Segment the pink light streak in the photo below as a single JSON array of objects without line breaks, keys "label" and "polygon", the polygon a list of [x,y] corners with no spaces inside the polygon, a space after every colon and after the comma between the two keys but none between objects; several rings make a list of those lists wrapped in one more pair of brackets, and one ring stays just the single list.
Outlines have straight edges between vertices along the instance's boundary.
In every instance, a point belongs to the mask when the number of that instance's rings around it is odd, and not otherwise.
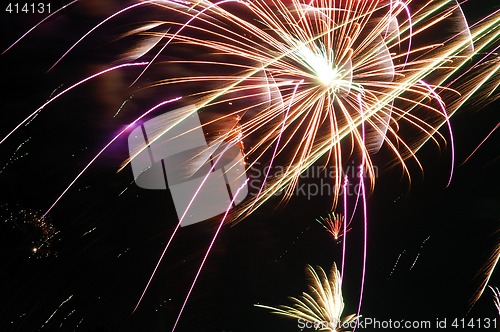
[{"label": "pink light streak", "polygon": [[[365,188],[364,179],[365,156],[366,151],[363,150],[362,155],[362,161],[359,173],[361,189],[362,194],[361,194],[363,205],[363,219],[364,229],[363,254],[362,273],[360,295],[357,314],[359,317],[361,310],[362,302],[363,298],[366,275],[367,249],[368,221],[367,214],[367,209],[366,192]],[[358,100],[362,119],[361,123],[362,129],[362,145],[364,150],[365,137],[365,132],[364,111],[361,96],[361,94],[358,94]]]},{"label": "pink light streak", "polygon": [[500,123],[498,123],[493,129],[481,142],[473,151],[462,163],[461,165],[465,164],[479,149],[489,138],[500,126]]},{"label": "pink light streak", "polygon": [[[366,275],[367,250],[368,221],[367,214],[367,209],[366,194],[364,181],[361,181],[361,186],[363,206],[363,211],[364,231],[363,260],[362,275],[359,304],[358,307],[357,315],[359,315],[361,311],[362,302],[363,298],[364,290]],[[363,170],[364,165],[360,167],[360,176],[363,176],[364,171]]]},{"label": "pink light streak", "polygon": [[249,179],[247,179],[241,187],[237,190],[230,203],[213,237],[209,246],[194,278],[191,286],[187,294],[183,304],[181,308],[177,318],[171,331],[173,332],[178,324],[179,321],[188,300],[196,283],[206,261],[211,250],[220,231],[231,208],[239,192],[246,186]]},{"label": "pink light streak", "polygon": [[136,123],[150,113],[162,106],[169,103],[174,102],[181,99],[181,97],[177,97],[163,102],[158,104],[149,110],[144,113],[128,125],[122,130],[101,149],[72,181],[60,195],[43,215],[41,219],[45,218],[48,213],[53,209],[67,192],[82,175],[102,154],[109,146],[113,143],[124,133]]},{"label": "pink light streak", "polygon": [[[397,7],[398,5],[402,7],[405,11],[408,17],[409,31],[409,39],[408,44],[409,42],[406,58],[403,67],[404,68],[408,62],[409,58],[409,55],[411,51],[412,45],[413,28],[412,25],[412,17],[411,12],[408,6],[404,3],[400,1],[397,1],[394,6]],[[392,7],[392,2],[391,5]]]},{"label": "pink light streak", "polygon": [[346,249],[347,225],[347,216],[348,212],[347,207],[347,194],[348,176],[346,175],[345,174],[343,188],[344,188],[343,207],[344,214],[343,235],[344,235],[342,251],[341,273],[341,280],[343,280],[345,263]]},{"label": "pink light streak", "polygon": [[16,45],[29,34],[38,27],[46,21],[61,11],[79,1],[80,0],[74,0],[67,4],[56,10],[36,24],[26,32],[13,43],[6,49],[1,53],[2,55],[7,52]]},{"label": "pink light streak", "polygon": [[48,71],[51,71],[55,66],[85,38],[98,28],[110,20],[119,15],[123,13],[136,7],[138,7],[147,4],[152,4],[156,2],[161,2],[157,0],[150,0],[148,1],[143,1],[129,6],[113,14],[102,21],[95,26],[86,33],[67,50],[49,69]]},{"label": "pink light streak", "polygon": [[439,104],[446,122],[450,136],[450,143],[452,156],[451,165],[450,176],[446,187],[449,187],[451,183],[454,172],[455,160],[455,154],[454,137],[452,128],[449,115],[447,113],[446,108],[441,98],[435,91],[431,86],[422,80],[418,82],[423,85],[424,85],[435,98]]},{"label": "pink light streak", "polygon": [[118,69],[126,67],[137,66],[144,66],[149,62],[139,62],[137,63],[130,63],[118,65],[99,72],[88,77],[76,83],[59,93],[55,96],[50,99],[32,113],[21,122],[10,132],[0,141],[0,145],[6,140],[23,125],[37,114],[42,111],[43,108],[64,94],[82,84],[99,76]]},{"label": "pink light streak", "polygon": [[[195,192],[170,237],[156,264],[150,277],[132,313],[136,311],[143,299],[161,263],[163,259],[166,252],[186,215],[189,209],[198,195],[201,189],[212,172],[226,151],[231,147],[233,142],[230,142],[216,160],[216,162],[212,163],[211,167],[209,171],[202,181],[200,185]],[[235,194],[231,203],[232,204],[237,196],[237,194]],[[240,189],[236,192],[238,193]]]}]

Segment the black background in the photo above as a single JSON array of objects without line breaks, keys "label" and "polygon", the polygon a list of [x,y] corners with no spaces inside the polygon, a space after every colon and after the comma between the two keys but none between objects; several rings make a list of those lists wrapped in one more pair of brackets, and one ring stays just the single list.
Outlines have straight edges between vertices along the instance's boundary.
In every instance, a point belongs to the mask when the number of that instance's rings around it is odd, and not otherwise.
[{"label": "black background", "polygon": [[[132,311],[177,221],[169,192],[141,190],[131,183],[133,177],[129,167],[117,174],[117,167],[128,155],[126,139],[117,142],[93,165],[50,213],[50,221],[58,232],[47,255],[33,255],[31,250],[41,231],[35,227],[12,223],[5,218],[0,230],[0,331],[68,330],[97,331],[165,331],[171,328],[217,225],[217,221],[207,221],[181,229],[167,253],[141,305],[136,312]],[[465,109],[452,118],[457,150],[457,168],[451,185],[446,188],[450,164],[450,151],[429,143],[417,154],[424,167],[423,174],[412,164],[412,184],[402,177],[400,168],[383,169],[368,200],[369,222],[367,275],[362,314],[380,320],[434,320],[445,318],[498,317],[489,288],[471,310],[468,303],[479,285],[477,275],[498,243],[499,201],[498,132],[491,137],[466,164],[458,166],[499,122],[497,102],[481,110]],[[283,319],[253,305],[257,303],[270,305],[287,304],[289,295],[297,295],[306,290],[305,264],[320,265],[327,270],[334,261],[340,263],[341,244],[336,244],[314,220],[328,213],[328,197],[308,199],[294,198],[287,206],[276,208],[278,200],[272,201],[241,223],[223,228],[180,321],[177,331],[297,331],[296,321]],[[133,98],[116,119],[112,116],[133,91],[121,85],[108,87],[104,77],[75,90],[49,106],[28,126],[22,128],[0,147],[0,174],[2,211],[27,209],[43,213],[101,147],[132,119],[134,107],[144,109],[154,105],[154,101]],[[114,8],[112,3],[102,14],[76,6],[49,21],[0,58],[2,81],[1,95],[0,132],[2,137],[24,118],[47,100],[54,89],[63,89],[100,67],[96,64],[112,62],[120,44],[102,42],[115,33],[113,25],[108,25],[90,41],[86,42],[52,71],[46,72],[68,46]],[[344,284],[345,314],[356,313],[359,295],[362,251],[362,221],[359,214],[350,233]],[[40,15],[2,13],[1,49],[5,48],[44,16]],[[8,162],[18,145],[29,138],[20,151],[26,157]],[[472,15],[479,10],[470,2],[467,8]],[[498,272],[489,283],[499,285]],[[125,81],[140,71],[132,69]],[[52,2],[54,8],[59,8],[63,2]],[[480,2],[485,10],[488,2]]]}]

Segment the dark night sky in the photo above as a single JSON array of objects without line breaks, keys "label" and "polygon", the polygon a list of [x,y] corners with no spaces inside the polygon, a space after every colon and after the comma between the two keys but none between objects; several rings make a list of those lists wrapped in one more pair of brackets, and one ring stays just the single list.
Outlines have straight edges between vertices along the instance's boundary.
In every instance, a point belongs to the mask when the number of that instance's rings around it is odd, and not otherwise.
[{"label": "dark night sky", "polygon": [[[146,96],[131,100],[117,120],[113,116],[120,104],[133,93],[124,85],[128,78],[111,76],[122,83],[110,86],[104,78],[71,93],[49,107],[29,125],[0,146],[0,250],[0,331],[73,331],[77,326],[80,331],[168,331],[173,323],[217,225],[217,221],[207,221],[181,229],[167,253],[141,306],[131,313],[177,221],[173,203],[167,191],[147,191],[130,184],[133,178],[130,168],[116,174],[117,167],[128,157],[127,140],[120,140],[92,166],[50,214],[49,219],[57,234],[51,244],[51,250],[35,255],[31,253],[33,242],[44,236],[40,228],[20,217],[21,210],[43,213],[105,142],[134,117],[127,110],[146,109],[155,103]],[[450,165],[450,150],[446,149],[441,153],[435,145],[428,144],[418,154],[425,170],[423,174],[411,163],[414,178],[410,189],[399,168],[382,168],[375,190],[368,198],[369,223],[367,276],[362,315],[378,319],[435,320],[441,318],[498,317],[489,289],[467,315],[468,303],[478,284],[476,276],[499,240],[498,227],[500,212],[498,145],[500,136],[497,131],[466,164],[458,167],[499,121],[500,102],[481,110],[464,110],[452,119],[457,149],[457,167],[451,186],[446,188]],[[327,270],[334,261],[340,263],[341,244],[336,244],[314,220],[329,213],[328,196],[308,200],[299,196],[283,207],[276,208],[278,201],[272,201],[238,225],[223,228],[185,310],[177,331],[297,331],[296,321],[283,319],[253,305],[257,303],[270,305],[287,304],[287,297],[306,291],[305,264],[320,265]],[[0,58],[2,73],[0,132],[2,137],[27,115],[46,101],[53,90],[69,84],[99,68],[98,64],[109,62],[120,43],[103,46],[101,40],[114,33],[113,27],[78,49],[50,73],[45,73],[65,48],[97,21],[98,15],[90,17],[76,10],[57,17]],[[361,219],[358,215],[350,234],[344,288],[345,314],[355,313],[359,296],[362,250]],[[2,37],[0,46],[2,50],[42,16],[1,16]],[[28,154],[18,160],[9,160],[20,143],[25,142],[17,155]],[[500,286],[498,271],[489,284]],[[12,210],[18,219],[3,222]],[[401,257],[393,272],[393,267],[400,253]]]}]

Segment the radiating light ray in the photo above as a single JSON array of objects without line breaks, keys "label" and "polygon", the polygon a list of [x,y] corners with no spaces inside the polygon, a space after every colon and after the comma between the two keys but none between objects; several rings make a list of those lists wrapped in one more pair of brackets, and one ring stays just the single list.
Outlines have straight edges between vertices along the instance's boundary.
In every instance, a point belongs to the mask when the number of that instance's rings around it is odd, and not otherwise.
[{"label": "radiating light ray", "polygon": [[[471,300],[471,305],[470,310],[480,298],[483,294],[488,285],[491,278],[500,259],[500,243],[498,240],[489,257],[484,265],[478,273],[476,277],[480,283],[479,289],[476,291]],[[496,230],[495,236],[499,236],[500,231]]]},{"label": "radiating light ray", "polygon": [[464,21],[464,24],[466,28],[466,33],[467,31],[470,40],[471,50],[474,51],[474,40],[471,32],[469,26],[468,22],[467,22],[465,14],[461,5],[458,1],[459,0],[454,0],[456,1],[458,10],[460,10],[461,15]]},{"label": "radiating light ray", "polygon": [[[421,254],[421,251],[419,251],[412,264],[409,269],[410,270],[412,270],[416,264]],[[421,243],[420,248],[420,250],[422,250],[427,241],[430,239],[430,235]],[[399,261],[399,258],[398,259]]]},{"label": "radiating light ray", "polygon": [[481,147],[489,138],[500,126],[500,123],[498,123],[490,132],[479,144],[472,152],[461,164],[461,166],[465,164]]},{"label": "radiating light ray", "polygon": [[73,294],[68,297],[68,298],[61,302],[59,306],[55,309],[46,321],[42,324],[41,328],[43,329],[45,325],[49,322],[61,307],[66,303],[72,299],[73,295]]},{"label": "radiating light ray", "polygon": [[2,174],[8,166],[12,164],[14,162],[28,155],[28,152],[25,153],[20,155],[19,153],[18,155],[19,150],[21,150],[23,146],[31,140],[31,137],[30,137],[18,145],[17,147],[11,156],[3,166],[0,170],[0,174]]},{"label": "radiating light ray", "polygon": [[398,256],[389,275],[387,279],[390,279],[393,275],[402,256],[406,251],[407,250],[403,250]]}]

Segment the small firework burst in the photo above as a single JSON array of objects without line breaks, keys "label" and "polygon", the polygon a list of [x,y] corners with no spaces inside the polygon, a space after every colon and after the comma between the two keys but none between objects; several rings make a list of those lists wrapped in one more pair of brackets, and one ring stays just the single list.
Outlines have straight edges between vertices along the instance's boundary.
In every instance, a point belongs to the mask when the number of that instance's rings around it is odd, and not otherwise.
[{"label": "small firework burst", "polygon": [[336,214],[332,212],[325,217],[320,217],[320,219],[316,219],[326,230],[330,234],[331,234],[333,238],[337,241],[346,233],[352,229],[348,228],[350,224],[344,225],[345,219],[341,213]]},{"label": "small firework burst", "polygon": [[312,280],[309,286],[309,293],[304,292],[300,297],[289,297],[294,306],[289,306],[283,305],[276,307],[261,305],[256,306],[272,310],[273,313],[290,318],[304,320],[325,331],[345,331],[354,326],[355,322],[360,316],[353,314],[341,318],[344,307],[344,303],[342,293],[342,279],[335,263],[334,263],[328,276],[320,266],[315,269],[308,264],[306,270],[308,277]]},{"label": "small firework burst", "polygon": [[5,204],[1,206],[0,217],[4,223],[9,225],[13,228],[22,231],[29,240],[29,247],[26,251],[30,257],[39,258],[46,258],[52,256],[57,256],[57,252],[53,248],[53,243],[59,233],[48,216],[42,218],[43,212],[23,208],[17,205],[11,206]]}]

